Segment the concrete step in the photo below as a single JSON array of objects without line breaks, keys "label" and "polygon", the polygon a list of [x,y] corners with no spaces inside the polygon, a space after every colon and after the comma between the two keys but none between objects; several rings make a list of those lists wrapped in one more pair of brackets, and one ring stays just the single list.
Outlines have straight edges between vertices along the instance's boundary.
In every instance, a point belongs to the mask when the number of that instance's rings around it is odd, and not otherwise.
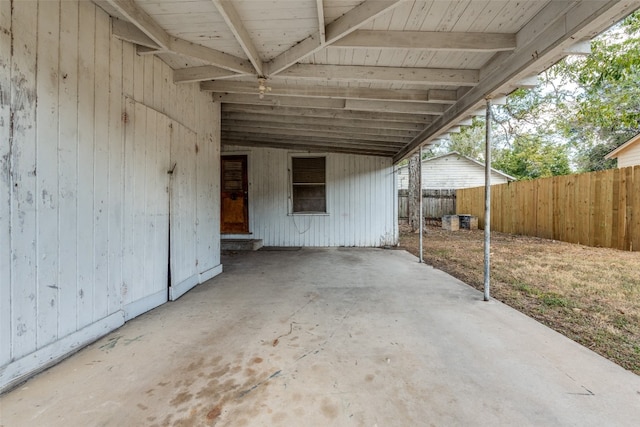
[{"label": "concrete step", "polygon": [[255,251],[259,249],[264,245],[262,239],[221,239],[221,250],[238,251]]}]

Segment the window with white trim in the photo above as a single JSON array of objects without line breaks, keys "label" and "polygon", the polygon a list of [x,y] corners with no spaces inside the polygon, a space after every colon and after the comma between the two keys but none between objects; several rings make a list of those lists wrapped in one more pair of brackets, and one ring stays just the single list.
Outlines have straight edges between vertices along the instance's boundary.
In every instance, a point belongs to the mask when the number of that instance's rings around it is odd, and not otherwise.
[{"label": "window with white trim", "polygon": [[327,212],[326,205],[326,157],[322,156],[312,157],[298,157],[292,156],[291,161],[292,209],[292,214],[323,214]]}]

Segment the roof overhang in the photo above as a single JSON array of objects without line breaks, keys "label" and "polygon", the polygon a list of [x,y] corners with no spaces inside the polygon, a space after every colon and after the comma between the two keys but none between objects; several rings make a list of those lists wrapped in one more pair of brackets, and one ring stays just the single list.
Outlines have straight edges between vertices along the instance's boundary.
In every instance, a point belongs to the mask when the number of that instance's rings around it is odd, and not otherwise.
[{"label": "roof overhang", "polygon": [[113,36],[137,44],[137,54],[158,56],[174,69],[174,83],[200,82],[201,91],[211,92],[213,100],[222,103],[221,143],[228,145],[259,146],[385,156],[398,162],[483,110],[487,99],[501,97],[520,87],[530,87],[533,77],[568,54],[588,51],[588,40],[640,7],[640,1],[476,1],[456,2],[411,0],[276,0],[268,2],[245,0],[176,1],[94,0],[113,16]]},{"label": "roof overhang", "polygon": [[605,154],[605,159],[613,159],[617,158],[620,154],[628,149],[633,145],[639,142],[640,140],[640,134],[637,134],[637,135],[633,137],[612,151],[606,155]]}]

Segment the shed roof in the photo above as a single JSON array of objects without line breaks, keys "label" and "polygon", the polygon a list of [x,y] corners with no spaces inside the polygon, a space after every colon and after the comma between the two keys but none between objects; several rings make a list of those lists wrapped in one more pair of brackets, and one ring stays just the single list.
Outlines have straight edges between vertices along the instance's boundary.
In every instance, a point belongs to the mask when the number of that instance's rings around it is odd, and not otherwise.
[{"label": "shed roof", "polygon": [[640,144],[640,133],[635,136],[606,155],[605,156],[606,159],[613,159],[617,158],[620,154],[636,144]]},{"label": "shed roof", "polygon": [[[485,163],[476,160],[467,156],[463,155],[456,151],[454,151],[441,155],[421,160],[423,164],[436,161],[444,159],[444,158],[453,156],[464,159],[470,163],[483,169],[485,168]],[[490,168],[492,172],[501,176],[510,181],[516,181],[516,178],[503,172],[493,168]],[[405,168],[409,166],[404,165],[400,168]]]},{"label": "shed roof", "polygon": [[531,84],[531,78],[570,52],[585,51],[585,42],[639,7],[640,1],[519,1],[335,0],[93,0],[113,16],[113,35],[136,44],[140,55],[157,55],[174,69],[174,82],[200,82],[201,90],[212,92],[213,99],[222,103],[222,143],[389,156],[398,162],[485,107],[485,99],[507,94],[518,87]]}]

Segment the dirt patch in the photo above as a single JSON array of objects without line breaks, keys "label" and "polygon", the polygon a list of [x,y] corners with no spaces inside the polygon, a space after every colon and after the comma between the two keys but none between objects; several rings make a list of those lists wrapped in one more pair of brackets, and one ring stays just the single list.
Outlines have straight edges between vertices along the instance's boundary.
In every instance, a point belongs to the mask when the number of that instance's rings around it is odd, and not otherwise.
[{"label": "dirt patch", "polygon": [[[590,247],[531,237],[492,232],[492,257],[491,292],[493,297],[509,305],[633,372],[640,375],[640,253]],[[425,263],[442,270],[478,289],[483,288],[483,230],[450,232],[429,224],[425,229],[423,243]],[[409,231],[406,226],[400,226],[400,247],[418,255],[419,235]]]}]

